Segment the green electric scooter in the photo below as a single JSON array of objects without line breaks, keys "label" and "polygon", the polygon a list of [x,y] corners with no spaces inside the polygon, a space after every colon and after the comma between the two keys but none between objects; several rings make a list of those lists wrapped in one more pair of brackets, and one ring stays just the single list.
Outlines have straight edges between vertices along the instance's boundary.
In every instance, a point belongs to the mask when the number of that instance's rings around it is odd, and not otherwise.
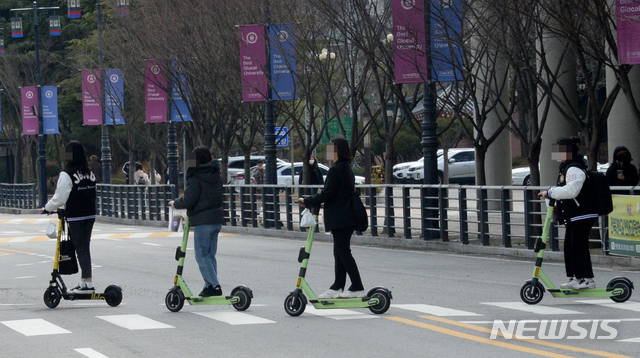
[{"label": "green electric scooter", "polygon": [[[295,289],[285,298],[284,304],[284,308],[287,314],[291,316],[299,316],[304,312],[307,304],[307,299],[305,294],[309,296],[309,301],[317,309],[335,309],[358,308],[368,308],[375,314],[383,314],[389,309],[392,297],[391,291],[386,288],[380,286],[372,288],[364,298],[343,298],[321,299],[317,297],[307,282],[305,276],[315,233],[315,227],[309,227],[306,245],[300,248],[298,259],[301,265]],[[313,216],[317,223],[319,208],[313,208]]]},{"label": "green electric scooter", "polygon": [[166,307],[172,312],[177,312],[181,310],[186,299],[190,305],[227,305],[231,304],[237,311],[244,311],[249,308],[253,295],[251,290],[247,286],[241,285],[234,288],[230,296],[220,296],[202,297],[194,295],[183,278],[182,274],[189,235],[189,226],[188,217],[185,217],[185,223],[182,244],[176,250],[175,258],[178,262],[177,272],[174,281],[174,285],[167,294],[165,298]]},{"label": "green electric scooter", "polygon": [[562,297],[566,298],[577,297],[608,297],[615,302],[619,303],[627,301],[632,295],[633,284],[628,278],[619,276],[611,279],[605,288],[596,288],[576,290],[572,289],[559,288],[554,285],[541,268],[545,249],[550,231],[553,213],[555,208],[555,200],[549,199],[546,216],[544,224],[542,236],[538,238],[534,247],[534,251],[538,253],[532,279],[527,281],[522,287],[520,291],[521,298],[525,303],[533,305],[538,303],[542,300],[545,289],[542,283],[546,286],[548,291],[555,297]]}]

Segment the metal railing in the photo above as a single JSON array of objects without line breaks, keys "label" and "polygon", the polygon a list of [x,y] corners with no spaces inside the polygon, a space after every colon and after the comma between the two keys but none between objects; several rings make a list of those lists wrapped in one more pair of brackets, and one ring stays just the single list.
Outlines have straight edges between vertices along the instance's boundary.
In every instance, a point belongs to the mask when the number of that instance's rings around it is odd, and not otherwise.
[{"label": "metal railing", "polygon": [[169,218],[169,212],[167,209],[168,202],[173,199],[172,193],[173,185],[152,185],[146,186],[134,185],[97,184],[97,212],[100,216],[128,219],[151,221],[159,221],[168,222]]},{"label": "metal railing", "polygon": [[[363,202],[369,214],[369,228],[364,234],[374,236],[400,237],[407,239],[438,239],[444,241],[458,241],[464,244],[474,243],[485,246],[518,247],[533,249],[536,239],[541,236],[546,206],[537,196],[538,192],[549,187],[432,185],[358,185]],[[287,230],[305,230],[298,227],[301,210],[296,201],[301,192],[321,189],[321,186],[227,185],[226,189],[225,202],[227,221],[231,226],[254,227]],[[551,231],[550,248],[555,251],[560,249],[559,241],[564,237],[564,226],[554,224]],[[601,217],[593,232],[592,241],[604,241],[606,237],[606,217]],[[615,194],[633,194],[640,189],[632,187],[617,187],[611,191]]]},{"label": "metal railing", "polygon": [[37,187],[36,183],[18,184],[0,183],[0,206],[5,207],[24,209],[37,209]]}]

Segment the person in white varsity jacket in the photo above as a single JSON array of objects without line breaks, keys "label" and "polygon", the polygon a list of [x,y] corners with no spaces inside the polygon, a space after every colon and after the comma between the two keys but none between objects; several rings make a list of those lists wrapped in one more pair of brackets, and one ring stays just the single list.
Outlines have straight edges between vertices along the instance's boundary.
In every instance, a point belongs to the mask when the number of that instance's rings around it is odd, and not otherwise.
[{"label": "person in white varsity jacket", "polygon": [[74,245],[81,270],[81,282],[69,291],[76,293],[94,293],[94,288],[92,280],[90,248],[91,235],[96,215],[96,178],[89,168],[82,144],[76,141],[70,141],[65,148],[65,168],[59,175],[56,190],[54,195],[41,211],[45,210],[51,213],[64,206],[68,227],[69,236]]},{"label": "person in white varsity jacket", "polygon": [[565,224],[566,228],[564,243],[564,253],[566,274],[569,279],[566,283],[562,284],[561,288],[583,289],[588,288],[595,288],[594,277],[589,249],[589,233],[598,218],[597,205],[590,194],[594,190],[587,181],[586,166],[583,155],[578,153],[579,138],[563,138],[555,144],[552,153],[552,159],[561,161],[557,185],[539,193],[540,197],[556,199],[556,207],[555,212],[559,223]]}]

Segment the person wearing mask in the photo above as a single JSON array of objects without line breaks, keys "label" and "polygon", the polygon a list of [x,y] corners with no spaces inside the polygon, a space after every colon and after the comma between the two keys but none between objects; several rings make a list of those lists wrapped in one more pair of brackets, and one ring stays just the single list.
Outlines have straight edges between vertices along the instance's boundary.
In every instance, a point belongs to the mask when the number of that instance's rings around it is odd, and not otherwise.
[{"label": "person wearing mask", "polygon": [[92,155],[90,158],[90,162],[88,164],[91,171],[95,176],[96,178],[96,182],[101,184],[102,180],[102,169],[101,165],[98,161],[98,157],[96,155]]},{"label": "person wearing mask", "polygon": [[218,236],[224,222],[223,201],[223,187],[221,177],[221,168],[219,160],[213,160],[208,148],[201,146],[193,150],[188,161],[187,178],[188,185],[183,196],[168,203],[176,209],[187,209],[187,214],[189,218],[189,225],[194,227],[194,248],[196,260],[205,283],[202,291],[199,295],[200,297],[221,296],[222,292],[217,274],[217,264],[216,257],[218,242]]},{"label": "person wearing mask", "polygon": [[[330,169],[325,182],[323,190],[318,194],[299,199],[300,205],[310,208],[318,208],[324,202],[324,217],[325,229],[332,232],[334,244],[333,250],[335,262],[334,268],[335,276],[334,282],[327,291],[319,295],[318,298],[351,298],[366,297],[364,289],[356,262],[351,253],[350,244],[351,237],[355,229],[355,217],[350,205],[355,189],[355,176],[350,166],[351,154],[347,140],[343,138],[332,140],[336,148],[334,152],[334,159],[335,163]],[[352,282],[348,290],[344,292],[347,274]]]},{"label": "person wearing mask", "polygon": [[589,234],[598,217],[596,203],[593,199],[591,193],[593,189],[587,181],[586,168],[583,155],[578,153],[579,138],[563,138],[557,142],[552,151],[552,159],[560,161],[557,185],[539,193],[539,197],[555,199],[556,212],[559,224],[565,224],[566,228],[564,242],[564,254],[566,275],[570,279],[559,287],[563,288],[580,289],[595,288],[594,277],[589,249]]},{"label": "person wearing mask", "polygon": [[613,155],[613,161],[607,170],[606,174],[607,180],[610,186],[636,186],[638,183],[638,173],[635,166],[631,164],[632,158],[628,149],[622,145],[615,148]]},{"label": "person wearing mask", "polygon": [[[309,163],[310,172],[309,175],[309,185],[324,185],[324,179],[323,174],[319,167],[316,159],[314,156],[310,156]],[[303,185],[303,172],[299,176],[299,185]],[[318,192],[318,189],[312,189],[310,193],[315,194]]]},{"label": "person wearing mask", "polygon": [[264,166],[264,161],[260,159],[257,163],[257,167],[253,176],[253,183],[256,184],[261,185],[265,184],[266,172]]},{"label": "person wearing mask", "polygon": [[83,146],[78,141],[70,141],[65,148],[65,168],[59,175],[55,193],[49,202],[39,210],[51,213],[64,206],[66,219],[68,223],[68,234],[74,245],[81,270],[81,282],[68,292],[74,293],[91,294],[95,292],[92,280],[92,273],[90,249],[91,236],[96,216],[96,177],[89,168]]}]

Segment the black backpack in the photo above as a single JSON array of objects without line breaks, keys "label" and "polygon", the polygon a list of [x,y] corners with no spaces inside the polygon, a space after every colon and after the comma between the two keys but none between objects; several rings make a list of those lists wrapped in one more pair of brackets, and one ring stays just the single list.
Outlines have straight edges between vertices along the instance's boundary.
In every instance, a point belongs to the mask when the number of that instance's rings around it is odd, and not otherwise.
[{"label": "black backpack", "polygon": [[608,181],[605,174],[595,171],[587,171],[587,181],[589,181],[593,190],[593,197],[596,203],[597,207],[597,214],[601,216],[603,215],[607,215],[613,211],[613,206],[612,197]]},{"label": "black backpack", "polygon": [[144,177],[140,177],[138,183],[138,185],[146,185],[146,181]]}]

